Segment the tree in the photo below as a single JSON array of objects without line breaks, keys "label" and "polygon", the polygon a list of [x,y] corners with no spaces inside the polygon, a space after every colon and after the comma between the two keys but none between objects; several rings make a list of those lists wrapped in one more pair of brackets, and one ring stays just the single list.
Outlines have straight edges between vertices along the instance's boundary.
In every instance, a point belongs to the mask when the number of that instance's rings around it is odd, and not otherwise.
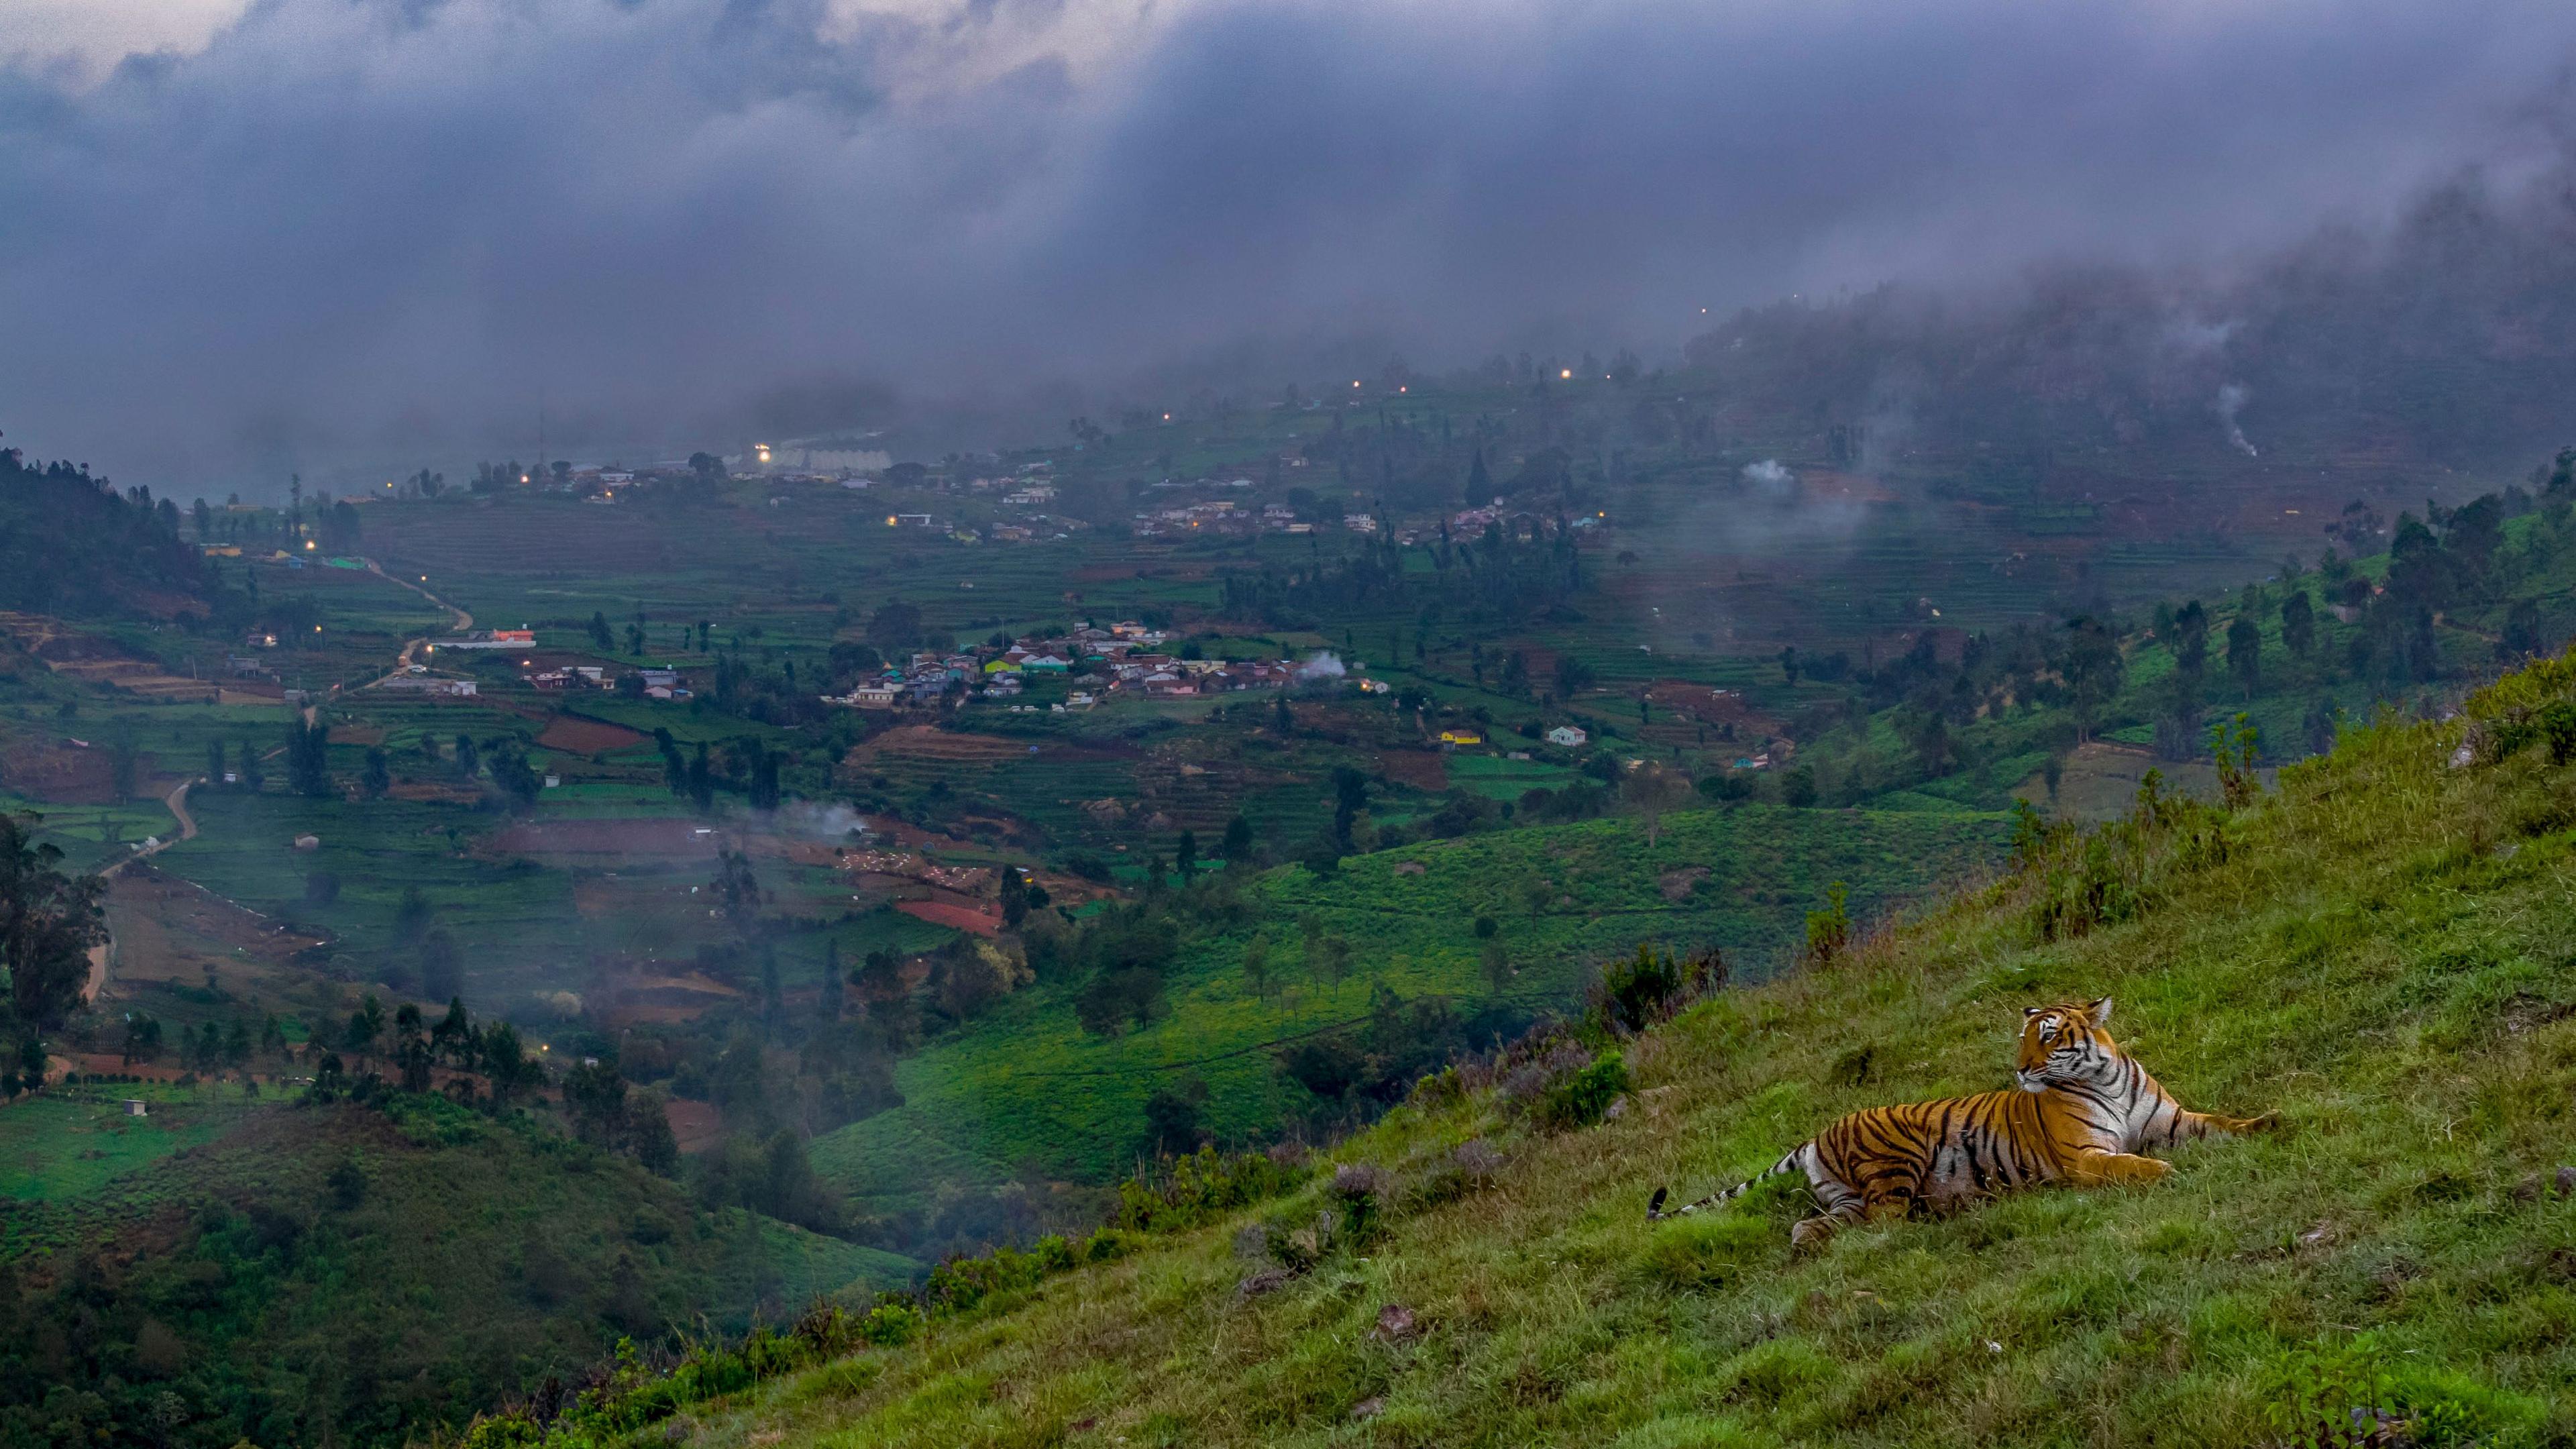
[{"label": "tree", "polygon": [[2102,711],[2118,693],[2125,677],[2125,662],[2116,640],[2105,623],[2090,617],[2080,617],[2068,623],[2063,652],[2056,664],[2061,677],[2066,683],[2080,743],[2088,738]]},{"label": "tree", "polygon": [[1797,683],[1800,671],[1800,664],[1795,646],[1784,646],[1777,657],[1778,662],[1781,666],[1786,684],[1794,687]]},{"label": "tree", "polygon": [[1190,884],[1198,865],[1197,844],[1194,832],[1186,829],[1181,834],[1175,847],[1174,864],[1181,885],[1185,888]]},{"label": "tree", "polygon": [[1346,853],[1352,849],[1352,832],[1357,815],[1367,808],[1367,777],[1359,771],[1348,766],[1338,766],[1334,768],[1335,810],[1332,834],[1335,844]]},{"label": "tree", "polygon": [[416,1093],[429,1091],[432,1083],[433,1050],[423,1032],[423,1016],[416,1004],[404,1002],[395,1015],[393,1056],[398,1069],[402,1091]]},{"label": "tree", "polygon": [[333,791],[328,766],[327,748],[329,725],[318,720],[309,725],[291,724],[287,752],[289,785],[300,794],[315,798],[326,797]]},{"label": "tree", "polygon": [[1819,795],[1813,767],[1801,764],[1784,773],[1780,780],[1781,797],[1784,804],[1798,808],[1813,807]]},{"label": "tree", "polygon": [[88,976],[88,951],[108,940],[100,903],[105,884],[99,876],[69,876],[57,868],[63,855],[55,846],[35,844],[32,832],[42,817],[0,814],[0,962],[1,1022],[11,1017],[40,1030],[58,1024],[79,1000]]},{"label": "tree", "polygon": [[1572,655],[1559,655],[1554,673],[1555,691],[1559,699],[1570,702],[1581,692],[1594,684],[1596,677],[1595,672],[1587,663]]},{"label": "tree", "polygon": [[1659,843],[1660,822],[1663,814],[1682,805],[1690,798],[1692,787],[1686,776],[1658,765],[1648,765],[1628,773],[1622,785],[1622,794],[1644,825],[1650,850]]},{"label": "tree", "polygon": [[1238,813],[1228,823],[1220,845],[1220,856],[1230,863],[1244,863],[1251,859],[1253,852],[1253,840],[1251,827],[1245,817]]},{"label": "tree", "polygon": [[629,1086],[615,1067],[591,1059],[565,1073],[561,1091],[579,1141],[605,1149],[614,1149],[627,1139],[629,1127]]},{"label": "tree", "polygon": [[1482,948],[1480,963],[1482,974],[1491,995],[1500,997],[1508,986],[1513,970],[1508,952],[1501,939],[1487,939]]},{"label": "tree", "polygon": [[890,1007],[908,997],[910,989],[901,958],[892,951],[880,949],[868,953],[854,976],[854,984],[858,986],[863,1000],[868,1004],[871,1017],[879,1016],[881,1008]]},{"label": "tree", "polygon": [[2315,612],[2308,593],[2304,588],[2293,588],[2285,598],[2280,608],[2281,629],[2284,646],[2295,658],[2306,659],[2315,645]]},{"label": "tree", "polygon": [[1481,447],[1477,447],[1473,454],[1464,492],[1465,503],[1470,508],[1484,507],[1494,501],[1493,487]]},{"label": "tree", "polygon": [[370,746],[365,753],[361,781],[362,793],[370,800],[383,798],[389,791],[391,784],[389,764],[386,754],[381,748]]},{"label": "tree", "polygon": [[924,639],[922,614],[918,608],[897,598],[891,598],[873,613],[865,629],[866,641],[888,658],[897,658],[919,647]]},{"label": "tree", "polygon": [[837,941],[826,940],[819,986],[818,1013],[825,1023],[837,1023],[843,1015],[846,976],[841,966]]},{"label": "tree", "polygon": [[220,739],[210,739],[207,744],[205,779],[208,785],[218,785],[222,783],[225,772],[225,750]]},{"label": "tree", "polygon": [[240,747],[239,757],[238,782],[243,788],[255,792],[259,790],[264,782],[264,773],[256,746],[245,740]]},{"label": "tree", "polygon": [[703,739],[698,744],[687,771],[687,789],[694,809],[701,814],[712,812],[714,789],[707,744]]},{"label": "tree", "polygon": [[1144,1107],[1146,1150],[1158,1156],[1175,1156],[1195,1151],[1205,1139],[1200,1109],[1211,1094],[1206,1082],[1193,1075],[1177,1083],[1156,1087]]},{"label": "tree", "polygon": [[720,852],[718,871],[709,886],[718,912],[746,941],[757,934],[762,893],[746,853],[728,850]]},{"label": "tree", "polygon": [[602,653],[613,649],[614,643],[611,628],[602,611],[595,611],[587,627],[588,633],[593,646]]},{"label": "tree", "polygon": [[2260,627],[2245,613],[2240,611],[2228,629],[2226,641],[2227,662],[2246,699],[2250,700],[2260,686],[2262,635]]},{"label": "tree", "polygon": [[2536,599],[2525,598],[2516,600],[2510,607],[2497,646],[2498,659],[2510,663],[2517,663],[2540,652],[2544,645],[2541,617]]},{"label": "tree", "polygon": [[372,992],[364,997],[360,1008],[351,1015],[344,1036],[343,1045],[363,1059],[372,1055],[377,1042],[382,1038],[386,1024],[386,1015],[381,1002]]}]

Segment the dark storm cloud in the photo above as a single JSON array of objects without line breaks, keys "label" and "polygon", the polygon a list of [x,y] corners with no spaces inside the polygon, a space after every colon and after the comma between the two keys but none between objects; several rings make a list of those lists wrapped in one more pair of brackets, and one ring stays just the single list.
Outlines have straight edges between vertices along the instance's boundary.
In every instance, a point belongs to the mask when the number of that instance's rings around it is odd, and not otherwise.
[{"label": "dark storm cloud", "polygon": [[0,70],[0,424],[34,449],[207,487],[265,468],[437,461],[523,439],[542,396],[556,436],[639,448],[891,413],[891,395],[1082,401],[1178,357],[1284,354],[1360,334],[1430,363],[1536,335],[1668,349],[1711,312],[1784,292],[1901,277],[1987,280],[2062,254],[2211,261],[2343,218],[2369,224],[2432,179],[2474,164],[2509,173],[2547,159],[2576,12],[2513,0],[2247,5],[1519,3],[840,3],[805,0],[263,0],[199,52],[132,59],[92,87]]}]

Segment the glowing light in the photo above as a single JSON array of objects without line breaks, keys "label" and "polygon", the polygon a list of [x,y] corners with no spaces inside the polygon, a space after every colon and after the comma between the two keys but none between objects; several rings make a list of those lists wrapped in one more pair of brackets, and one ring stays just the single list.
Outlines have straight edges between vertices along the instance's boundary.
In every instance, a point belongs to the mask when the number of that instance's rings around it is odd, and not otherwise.
[{"label": "glowing light", "polygon": [[1354,380],[1352,385],[1355,389],[1363,386],[1359,380]]},{"label": "glowing light", "polygon": [[1562,369],[1560,375],[1562,379],[1570,379],[1571,375],[1571,371],[1568,367],[1567,369]]},{"label": "glowing light", "polygon": [[886,522],[889,527],[893,527],[898,525],[898,519],[894,516],[887,516]]},{"label": "glowing light", "polygon": [[520,481],[524,484],[531,482],[531,477],[527,474],[523,474]]},{"label": "glowing light", "polygon": [[317,548],[317,543],[312,540],[307,540],[304,545],[307,550],[313,550]]}]

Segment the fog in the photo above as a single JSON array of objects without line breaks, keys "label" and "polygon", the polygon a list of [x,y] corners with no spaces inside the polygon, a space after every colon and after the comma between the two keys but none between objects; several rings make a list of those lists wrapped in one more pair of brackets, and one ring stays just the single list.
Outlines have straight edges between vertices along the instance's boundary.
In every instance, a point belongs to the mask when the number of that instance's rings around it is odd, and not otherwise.
[{"label": "fog", "polygon": [[[1204,385],[1252,390],[1398,354],[1420,368],[1467,362],[1498,347],[1637,348],[1655,362],[1739,305],[1895,281],[1976,287],[2066,257],[2217,270],[2337,224],[2366,229],[2467,168],[2511,185],[2560,153],[2576,10],[2515,0],[2060,5],[1987,0],[1861,6],[1492,0],[1477,6],[1326,0],[226,0],[33,0],[0,12],[0,391],[9,443],[171,490],[271,490],[291,467],[325,478],[530,451],[541,415],[557,453],[650,452],[871,424],[927,447]],[[2240,388],[2201,405],[2234,446],[2263,403]]]}]

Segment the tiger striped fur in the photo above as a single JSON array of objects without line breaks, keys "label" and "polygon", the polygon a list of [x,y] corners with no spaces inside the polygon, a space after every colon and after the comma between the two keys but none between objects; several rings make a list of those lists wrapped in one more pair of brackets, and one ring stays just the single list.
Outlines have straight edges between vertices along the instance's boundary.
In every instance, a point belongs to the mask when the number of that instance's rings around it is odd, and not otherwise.
[{"label": "tiger striped fur", "polygon": [[1797,1169],[1805,1173],[1821,1211],[1796,1225],[1792,1240],[1801,1248],[1821,1243],[1836,1227],[1869,1218],[1900,1216],[1920,1208],[1946,1209],[2014,1188],[2059,1180],[2082,1186],[2160,1180],[2171,1165],[2140,1152],[2215,1133],[2238,1134],[2270,1128],[2273,1118],[2243,1119],[2188,1111],[2114,1041],[2106,1030],[2113,1002],[2106,998],[2026,1009],[2017,1058],[2017,1090],[1867,1109],[1841,1117],[1753,1179],[1666,1212],[1667,1190],[1658,1187],[1648,1207],[1649,1222],[1723,1205],[1767,1179]]}]

